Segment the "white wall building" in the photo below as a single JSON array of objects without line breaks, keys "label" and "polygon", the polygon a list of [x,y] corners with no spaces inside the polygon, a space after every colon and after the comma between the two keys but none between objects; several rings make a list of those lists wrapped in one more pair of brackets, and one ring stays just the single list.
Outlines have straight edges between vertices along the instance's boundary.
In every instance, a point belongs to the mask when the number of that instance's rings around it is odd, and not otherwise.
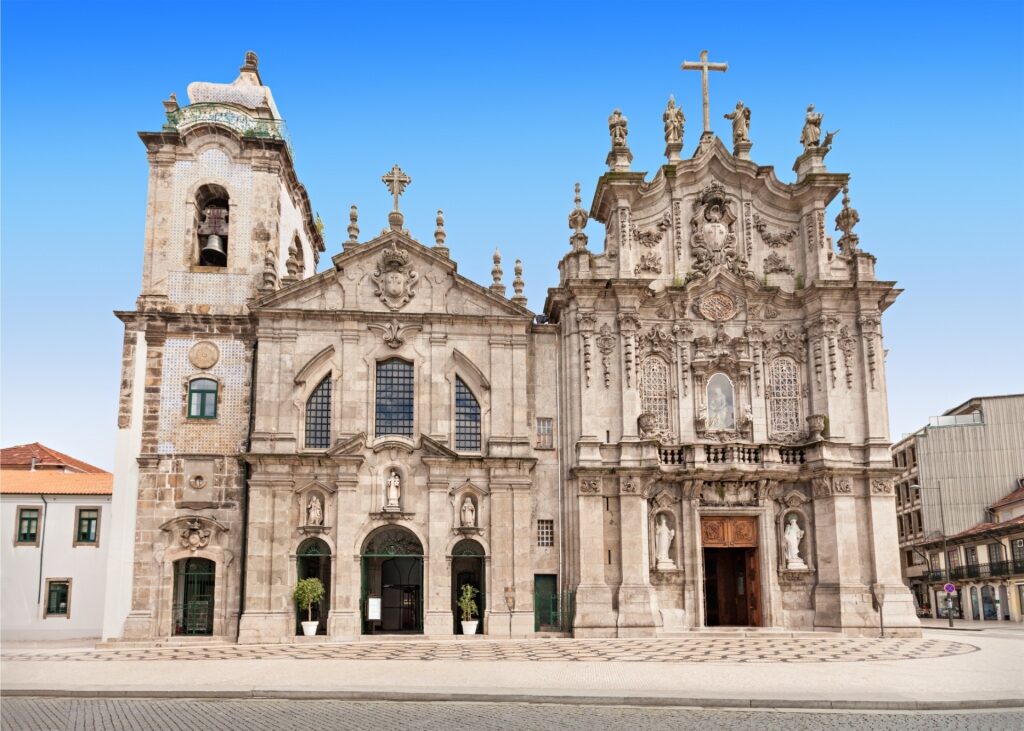
[{"label": "white wall building", "polygon": [[68,473],[53,471],[24,471],[4,470],[0,475],[0,564],[2,568],[2,612],[0,616],[0,637],[3,641],[22,640],[99,638],[102,629],[107,552],[113,474],[107,473]]}]

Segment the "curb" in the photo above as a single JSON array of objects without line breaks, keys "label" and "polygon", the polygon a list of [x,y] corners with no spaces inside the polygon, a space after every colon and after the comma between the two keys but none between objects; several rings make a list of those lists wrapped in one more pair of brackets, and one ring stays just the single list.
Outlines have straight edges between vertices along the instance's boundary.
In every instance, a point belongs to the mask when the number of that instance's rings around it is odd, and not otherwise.
[{"label": "curb", "polygon": [[318,691],[251,689],[195,691],[110,689],[79,690],[0,688],[0,698],[158,699],[222,700],[239,699],[428,702],[520,703],[607,706],[676,707],[794,710],[948,711],[955,710],[1024,709],[1024,698],[947,701],[887,701],[788,699],[699,698],[689,697],[628,695],[601,696],[593,695],[571,695],[410,692],[382,691]]}]

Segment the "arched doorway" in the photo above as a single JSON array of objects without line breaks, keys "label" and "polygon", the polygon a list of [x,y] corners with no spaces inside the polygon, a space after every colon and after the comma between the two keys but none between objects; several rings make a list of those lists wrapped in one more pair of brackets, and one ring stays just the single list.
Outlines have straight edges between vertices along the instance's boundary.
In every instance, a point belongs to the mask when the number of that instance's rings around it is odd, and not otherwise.
[{"label": "arched doorway", "polygon": [[457,602],[463,585],[472,585],[478,592],[475,598],[478,608],[478,614],[474,619],[480,620],[477,626],[476,634],[483,634],[484,624],[482,620],[485,608],[484,551],[479,543],[471,539],[463,539],[453,547],[451,565],[451,586],[452,606],[455,634],[462,634],[461,617]]},{"label": "arched doorway", "polygon": [[194,557],[175,561],[172,607],[174,635],[212,635],[213,631],[214,590],[215,586],[215,563],[209,559]]},{"label": "arched doorway", "polygon": [[373,532],[364,545],[361,561],[362,633],[421,634],[423,630],[423,548],[417,537],[410,530],[397,526],[388,526]]},{"label": "arched doorway", "polygon": [[989,585],[985,585],[981,587],[982,609],[982,620],[998,620],[995,602],[995,593],[993,587]]},{"label": "arched doorway", "polygon": [[[318,538],[309,538],[300,545],[297,554],[297,579],[318,578],[324,586],[325,592],[321,601],[311,607],[311,619],[318,622],[317,635],[327,635],[327,623],[330,607],[331,585],[331,554],[330,549],[324,541]],[[309,615],[304,608],[296,607],[296,635],[302,634],[301,622],[306,620]]]}]

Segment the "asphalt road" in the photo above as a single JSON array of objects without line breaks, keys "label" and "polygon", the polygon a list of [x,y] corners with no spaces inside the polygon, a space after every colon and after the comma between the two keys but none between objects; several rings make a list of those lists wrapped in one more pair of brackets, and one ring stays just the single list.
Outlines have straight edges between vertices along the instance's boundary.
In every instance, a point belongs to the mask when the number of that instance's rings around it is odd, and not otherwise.
[{"label": "asphalt road", "polygon": [[178,731],[248,731],[252,729],[273,729],[277,731],[301,731],[337,729],[354,730],[450,731],[461,727],[480,731],[508,731],[514,729],[557,729],[561,731],[668,731],[672,729],[760,730],[858,729],[912,731],[940,731],[946,729],[999,730],[1024,728],[1024,711],[894,712],[827,712],[720,710],[508,703],[332,701],[242,700],[184,700],[21,698],[10,697],[0,702],[0,727],[5,731],[109,731],[113,730]]}]

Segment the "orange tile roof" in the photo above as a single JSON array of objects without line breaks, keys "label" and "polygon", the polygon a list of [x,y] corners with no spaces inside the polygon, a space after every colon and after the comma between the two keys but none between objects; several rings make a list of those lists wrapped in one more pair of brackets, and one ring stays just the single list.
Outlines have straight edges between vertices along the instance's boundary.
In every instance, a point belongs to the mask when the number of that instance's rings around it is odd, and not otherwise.
[{"label": "orange tile roof", "polygon": [[1024,499],[1024,480],[1022,480],[1021,486],[991,505],[992,508],[999,508],[1016,502]]},{"label": "orange tile roof", "polygon": [[105,472],[95,473],[67,473],[52,471],[0,470],[0,494],[56,494],[107,495],[112,494],[113,482],[113,474]]},{"label": "orange tile roof", "polygon": [[21,445],[0,449],[0,467],[30,466],[35,458],[37,467],[63,467],[78,473],[90,473],[95,474],[106,473],[106,471],[35,442],[30,444]]},{"label": "orange tile roof", "polygon": [[948,537],[948,540],[952,540],[959,539],[981,534],[991,530],[1020,526],[1024,526],[1024,516],[1018,516],[1018,517],[998,523],[986,522],[978,524],[969,529]]}]

